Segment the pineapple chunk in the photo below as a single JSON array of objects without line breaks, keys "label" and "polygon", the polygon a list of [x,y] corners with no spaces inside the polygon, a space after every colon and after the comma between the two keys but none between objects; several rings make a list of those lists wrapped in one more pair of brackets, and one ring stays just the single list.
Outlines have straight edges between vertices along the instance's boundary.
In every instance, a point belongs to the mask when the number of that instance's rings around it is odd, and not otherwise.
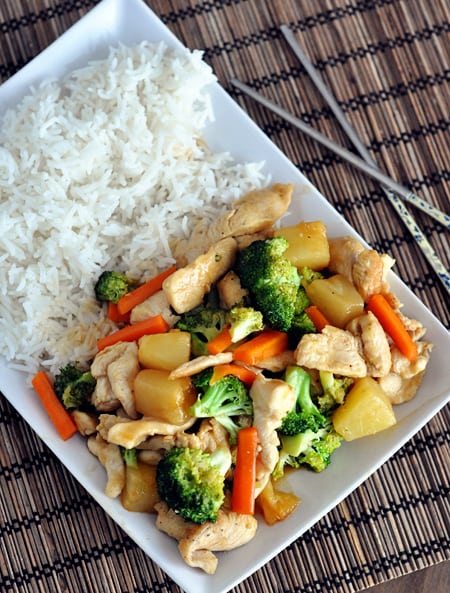
[{"label": "pineapple chunk", "polygon": [[296,225],[280,228],[275,231],[275,236],[283,236],[288,240],[289,246],[284,255],[289,261],[299,269],[303,267],[308,267],[314,270],[320,270],[328,266],[330,258],[330,253],[328,240],[326,234],[326,227],[322,221],[316,221],[310,222],[302,221]]},{"label": "pineapple chunk", "polygon": [[350,283],[346,277],[340,274],[337,274],[325,279],[317,279],[312,282],[306,288],[307,295],[313,304],[316,305],[331,324],[342,329],[355,317],[361,315],[364,311],[364,301],[354,286]]},{"label": "pineapple chunk", "polygon": [[138,355],[140,364],[145,368],[149,368],[167,370],[173,370],[189,360],[191,351],[191,337],[188,332],[178,331],[171,331],[167,333],[145,335],[139,339],[139,348]]},{"label": "pineapple chunk", "polygon": [[169,371],[157,369],[142,369],[137,375],[134,382],[135,405],[137,412],[146,417],[167,423],[181,425],[188,421],[191,417],[189,410],[198,397],[193,385],[188,377],[183,377],[173,380],[169,379]]},{"label": "pineapple chunk", "polygon": [[372,377],[365,377],[356,381],[347,395],[343,404],[333,413],[333,424],[336,431],[347,441],[375,434],[396,424],[396,418],[391,403],[377,382]]},{"label": "pineapple chunk", "polygon": [[293,513],[301,501],[294,493],[282,491],[276,487],[271,478],[256,500],[265,520],[268,525],[273,525],[278,522],[283,520]]},{"label": "pineapple chunk", "polygon": [[154,506],[160,499],[157,491],[156,480],[156,466],[151,466],[139,461],[136,467],[126,465],[126,479],[125,486],[121,494],[121,504],[128,510],[134,512],[154,512]]}]

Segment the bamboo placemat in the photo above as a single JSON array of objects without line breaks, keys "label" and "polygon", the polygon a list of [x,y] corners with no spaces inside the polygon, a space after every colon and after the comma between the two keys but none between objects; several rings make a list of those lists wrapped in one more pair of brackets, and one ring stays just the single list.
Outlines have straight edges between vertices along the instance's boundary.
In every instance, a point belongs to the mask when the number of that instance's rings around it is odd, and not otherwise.
[{"label": "bamboo placemat", "polygon": [[[450,319],[447,295],[405,229],[397,219],[378,186],[229,87],[228,80],[234,76],[252,84],[331,137],[346,145],[343,133],[283,41],[278,28],[283,22],[291,25],[315,66],[319,69],[382,169],[441,209],[448,211],[450,172],[448,168],[450,115],[449,56],[450,15],[447,0],[146,0],[148,4],[189,48],[201,48],[221,82],[284,152],[297,165],[371,245],[396,257],[396,272],[448,328]],[[440,412],[382,468],[307,533],[233,591],[240,592],[353,592],[449,559],[449,408]],[[93,501],[2,396],[0,400],[0,591],[59,593],[181,591]],[[94,6],[95,0],[0,0],[0,80],[6,80]],[[449,263],[448,235],[431,218],[411,210],[447,268]]]}]

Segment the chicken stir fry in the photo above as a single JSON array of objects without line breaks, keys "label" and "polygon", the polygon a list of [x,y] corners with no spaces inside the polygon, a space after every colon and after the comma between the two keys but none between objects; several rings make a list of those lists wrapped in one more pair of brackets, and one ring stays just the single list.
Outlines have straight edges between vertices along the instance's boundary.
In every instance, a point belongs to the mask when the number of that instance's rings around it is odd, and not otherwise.
[{"label": "chicken stir fry", "polygon": [[[390,291],[387,275],[394,262],[389,256],[366,248],[353,237],[328,238],[324,223],[300,221],[297,225],[279,228],[276,223],[289,207],[294,187],[277,183],[272,188],[248,193],[206,229],[199,225],[177,251],[177,268],[152,281],[153,291],[126,309],[128,292],[118,300],[117,331],[98,341],[99,350],[89,369],[77,369],[71,362],[54,381],[55,390],[87,441],[88,448],[106,470],[105,492],[131,511],[147,511],[156,515],[156,527],[176,540],[181,556],[188,565],[213,575],[219,562],[216,553],[244,545],[256,535],[259,512],[270,525],[289,516],[300,502],[298,495],[278,489],[277,483],[290,468],[323,471],[343,441],[373,435],[396,423],[393,406],[413,398],[419,387],[427,365],[432,345],[423,340],[426,328],[401,312],[401,304]],[[107,294],[107,277],[103,274],[102,294]]]},{"label": "chicken stir fry", "polygon": [[276,379],[267,379],[260,373],[254,381],[250,390],[250,395],[253,401],[253,424],[256,428],[261,447],[257,462],[256,472],[255,497],[263,491],[279,459],[279,446],[280,442],[277,430],[281,425],[283,419],[294,407],[296,400],[296,394],[292,386],[286,382]]},{"label": "chicken stir fry", "polygon": [[367,365],[365,360],[360,352],[362,348],[356,336],[349,331],[328,325],[325,326],[320,334],[307,334],[301,339],[295,352],[295,359],[297,364],[308,368],[312,368],[344,376],[358,378],[366,376],[367,372]]},{"label": "chicken stir fry", "polygon": [[218,560],[213,552],[230,550],[248,543],[256,535],[257,521],[253,516],[235,513],[225,507],[221,509],[215,522],[208,522],[203,524],[189,523],[172,510],[163,501],[155,504],[157,513],[157,527],[178,541],[178,547],[183,560],[190,566],[200,568],[209,574],[214,574],[217,568]]},{"label": "chicken stir fry", "polygon": [[177,249],[177,262],[180,267],[195,260],[198,256],[207,252],[211,246],[225,238],[233,238],[244,243],[247,237],[260,238],[269,233],[274,223],[285,214],[291,202],[293,188],[292,184],[275,184],[274,186],[260,190],[255,190],[248,193],[235,203],[232,208],[221,216],[209,227],[205,228],[201,220],[194,229],[188,242],[181,242]]},{"label": "chicken stir fry", "polygon": [[130,418],[137,418],[133,392],[133,382],[140,369],[138,359],[138,345],[134,342],[119,342],[119,343],[99,353],[91,366],[91,372],[96,381],[96,386],[92,396],[92,404],[98,411],[111,411],[121,407]]}]

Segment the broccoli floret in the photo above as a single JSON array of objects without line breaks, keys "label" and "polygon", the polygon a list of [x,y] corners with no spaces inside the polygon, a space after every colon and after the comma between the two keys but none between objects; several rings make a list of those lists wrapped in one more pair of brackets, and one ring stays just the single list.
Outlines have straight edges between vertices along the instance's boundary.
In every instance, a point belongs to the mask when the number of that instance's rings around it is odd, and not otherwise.
[{"label": "broccoli floret", "polygon": [[288,332],[289,342],[289,346],[291,349],[295,349],[302,336],[307,333],[316,333],[317,331],[315,326],[305,311],[305,310],[311,303],[303,286],[300,286],[298,290],[295,305],[294,315]]},{"label": "broccoli floret", "polygon": [[311,302],[303,286],[300,286],[297,292],[295,304],[295,315],[299,315],[303,313],[307,307],[311,305]]},{"label": "broccoli floret", "polygon": [[82,409],[88,406],[90,402],[90,398],[96,386],[96,380],[90,372],[78,369],[75,365],[70,363],[60,369],[59,373],[55,376],[54,387],[55,392],[60,399],[67,410]]},{"label": "broccoli floret", "polygon": [[156,471],[156,481],[158,493],[162,500],[166,502],[170,509],[178,513],[186,520],[201,524],[207,521],[216,521],[218,512],[224,501],[225,495],[225,486],[224,455],[222,449],[217,449],[218,453],[209,454],[193,448],[174,447],[159,461]]},{"label": "broccoli floret", "polygon": [[137,449],[135,448],[128,449],[121,447],[121,451],[122,457],[125,463],[128,467],[137,468],[138,464]]},{"label": "broccoli floret", "polygon": [[208,354],[206,344],[220,333],[224,327],[226,319],[226,311],[222,309],[203,304],[198,307],[182,315],[175,325],[176,328],[191,333],[191,342],[192,354],[195,356],[200,356]]},{"label": "broccoli floret", "polygon": [[74,364],[70,363],[60,368],[58,373],[55,377],[54,382],[54,391],[61,400],[65,389],[69,384],[73,383],[80,378],[83,372]]},{"label": "broccoli floret", "polygon": [[327,415],[344,402],[345,397],[354,382],[354,379],[347,377],[336,377],[332,372],[326,371],[320,371],[319,374],[320,381],[323,391],[323,393],[317,396],[317,403],[320,410]]},{"label": "broccoli floret", "polygon": [[299,366],[289,365],[286,370],[284,380],[293,387],[297,396],[295,408],[283,418],[279,432],[284,435],[291,436],[310,430],[316,432],[322,428],[327,424],[327,419],[319,410],[313,402],[310,395],[311,379],[309,373]]},{"label": "broccoli floret", "polygon": [[66,387],[62,397],[62,402],[66,409],[71,410],[84,408],[89,402],[96,385],[96,380],[90,372],[88,370],[82,374],[78,380]]},{"label": "broccoli floret", "polygon": [[131,282],[125,275],[116,271],[104,271],[97,280],[94,289],[97,300],[116,303],[130,290]]},{"label": "broccoli floret", "polygon": [[314,471],[319,472],[323,471],[330,464],[332,453],[342,444],[342,437],[337,433],[330,426],[328,432],[320,437],[315,439],[307,449],[299,455],[297,459],[301,466],[305,465]]},{"label": "broccoli floret", "polygon": [[191,381],[195,388],[197,392],[204,393],[208,388],[214,372],[214,367],[209,367],[191,377]]},{"label": "broccoli floret", "polygon": [[243,339],[252,333],[260,331],[264,328],[263,316],[261,312],[256,310],[251,307],[236,306],[227,312],[226,321],[230,325],[229,329],[233,344]]},{"label": "broccoli floret", "polygon": [[297,346],[303,335],[310,333],[317,333],[316,327],[306,312],[302,313],[294,316],[292,321],[291,326],[288,331],[289,347],[294,350]]},{"label": "broccoli floret", "polygon": [[[197,400],[190,408],[190,412],[194,417],[201,418],[209,417],[214,418],[227,429],[230,435],[230,442],[235,443],[237,439],[237,432],[241,428],[239,416],[251,416],[253,413],[253,403],[244,384],[240,379],[233,375],[227,375],[212,384],[205,385],[203,380],[205,376],[199,373],[204,386],[201,390]],[[194,385],[198,385],[198,379],[194,378]]]},{"label": "broccoli floret", "polygon": [[279,455],[277,463],[272,473],[272,477],[275,482],[285,476],[286,469],[290,468],[299,469],[301,466],[300,462],[298,461],[296,457],[291,456],[284,451],[284,449],[281,449]]},{"label": "broccoli floret", "polygon": [[[307,431],[292,436],[280,435],[281,447],[279,453],[279,458],[272,474],[273,479],[277,480],[283,477],[285,472],[286,466],[299,469],[302,465],[298,456],[311,447],[312,443],[317,437],[317,433],[311,430],[305,430]],[[322,428],[320,432],[325,432]]]},{"label": "broccoli floret", "polygon": [[323,471],[330,463],[332,452],[341,445],[342,439],[334,430],[330,415],[323,414],[314,403],[311,397],[311,383],[310,376],[303,368],[291,365],[286,370],[285,379],[294,389],[297,395],[295,408],[284,417],[279,431],[281,443],[278,462],[273,473],[274,479],[279,479],[284,475],[285,467],[290,466],[296,468],[306,466],[317,472]]},{"label": "broccoli floret", "polygon": [[271,328],[286,332],[290,327],[295,310],[295,304],[297,293],[300,283],[300,278],[296,267],[283,255],[289,244],[283,236],[268,239],[255,241],[238,253],[235,267],[235,271],[239,277],[243,287],[249,290],[250,298],[255,308],[262,312],[264,320]]},{"label": "broccoli floret", "polygon": [[307,333],[316,333],[317,329],[305,310],[311,303],[306,291],[305,287],[313,281],[324,277],[321,272],[315,271],[308,267],[303,267],[300,272],[300,286],[297,293],[293,318],[288,332],[289,340],[289,347],[295,349],[303,335]]},{"label": "broccoli floret", "polygon": [[334,431],[331,424],[317,432],[309,430],[294,436],[287,436],[281,435],[281,448],[278,461],[272,475],[273,479],[277,480],[283,477],[287,466],[298,469],[305,466],[316,472],[322,472],[330,463],[332,453],[341,445],[342,437]]},{"label": "broccoli floret", "polygon": [[300,271],[300,277],[302,286],[304,287],[310,284],[315,280],[324,278],[324,274],[319,271],[315,271],[308,267],[303,267]]}]

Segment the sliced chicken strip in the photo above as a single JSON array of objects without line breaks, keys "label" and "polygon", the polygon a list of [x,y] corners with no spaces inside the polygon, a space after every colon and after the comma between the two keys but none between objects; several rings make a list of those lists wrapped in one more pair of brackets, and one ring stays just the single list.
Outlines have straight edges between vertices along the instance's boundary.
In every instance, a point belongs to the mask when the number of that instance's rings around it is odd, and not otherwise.
[{"label": "sliced chicken strip", "polygon": [[392,359],[392,366],[391,371],[406,379],[410,378],[424,371],[429,361],[429,355],[432,348],[433,347],[431,343],[421,341],[416,343],[418,352],[418,358],[413,362],[403,356],[397,348],[393,347],[391,351]]},{"label": "sliced chicken strip", "polygon": [[286,369],[288,365],[295,364],[295,358],[293,350],[286,350],[278,355],[268,358],[266,358],[258,362],[257,368],[270,371],[275,373],[280,372]]},{"label": "sliced chicken strip", "polygon": [[115,498],[120,494],[125,484],[125,466],[120,449],[117,445],[106,442],[100,435],[88,437],[87,445],[90,452],[98,458],[101,464],[105,467],[107,475],[107,483],[105,489],[105,493],[108,497]]},{"label": "sliced chicken strip", "polygon": [[224,364],[231,362],[233,358],[233,354],[230,352],[225,352],[215,355],[206,355],[197,357],[181,365],[169,373],[169,379],[176,379],[191,376],[204,370],[207,368],[213,367],[217,365]]},{"label": "sliced chicken strip", "polygon": [[234,306],[242,302],[248,295],[248,290],[243,288],[239,278],[233,270],[228,271],[224,277],[218,281],[217,288],[221,305],[226,309],[230,309]]},{"label": "sliced chicken strip", "polygon": [[94,435],[97,431],[97,424],[98,420],[96,416],[87,413],[80,410],[75,410],[70,413],[77,426],[77,428],[81,435],[86,436]]},{"label": "sliced chicken strip", "polygon": [[157,519],[156,524],[157,528],[173,538],[179,540],[187,536],[189,529],[196,525],[195,523],[187,521],[180,515],[171,510],[165,502],[162,501],[157,503],[154,508],[157,513]]},{"label": "sliced chicken strip", "polygon": [[353,264],[357,261],[358,257],[364,250],[364,246],[356,239],[350,236],[344,236],[346,237],[332,238],[329,239],[330,256],[329,268],[331,272],[343,274],[351,283],[353,278]]},{"label": "sliced chicken strip", "polygon": [[91,366],[91,373],[98,380],[92,398],[92,403],[99,411],[110,411],[122,405],[128,416],[132,418],[137,418],[133,389],[133,381],[140,369],[138,358],[138,347],[136,342],[121,342],[106,348],[97,354]]},{"label": "sliced chicken strip", "polygon": [[397,296],[392,293],[386,293],[383,295],[390,305],[394,310],[401,320],[407,331],[415,342],[419,342],[423,338],[427,331],[425,326],[419,321],[413,318],[406,316],[401,310],[403,306],[402,302],[398,298]]},{"label": "sliced chicken strip", "polygon": [[254,190],[246,194],[239,200],[233,204],[233,209],[217,219],[209,228],[207,235],[212,242],[231,236],[235,237],[255,233],[273,225],[287,210],[291,202],[293,189],[293,184],[276,184],[269,188]]},{"label": "sliced chicken strip", "polygon": [[164,451],[169,450],[174,447],[187,447],[211,453],[219,447],[229,447],[228,431],[218,422],[212,418],[202,420],[199,430],[195,433],[188,433],[181,431],[173,435],[157,435],[149,438],[139,446],[139,450],[160,450]]},{"label": "sliced chicken strip", "polygon": [[117,397],[125,411],[130,418],[137,418],[138,416],[135,406],[134,389],[134,380],[140,370],[140,366],[138,358],[138,346],[136,342],[129,342],[124,350],[122,355],[108,365],[107,374],[114,393]]},{"label": "sliced chicken strip", "polygon": [[401,314],[398,309],[402,304],[394,300],[393,305],[397,307],[397,312],[411,337],[416,342],[418,354],[416,361],[412,361],[408,359],[391,343],[391,365],[390,372],[385,376],[379,378],[378,382],[390,400],[392,404],[399,404],[410,400],[415,396],[424,375],[425,371],[433,345],[430,342],[420,341],[421,337],[425,334],[425,330],[422,324],[418,321],[409,318]]},{"label": "sliced chicken strip", "polygon": [[371,295],[385,292],[389,290],[389,285],[386,279],[388,270],[393,266],[394,260],[388,256],[380,255],[375,250],[366,249],[358,256],[357,260],[354,264],[352,274],[353,282],[358,291],[366,303]]},{"label": "sliced chicken strip", "polygon": [[147,438],[156,434],[163,435],[170,435],[180,431],[184,431],[191,427],[196,422],[194,417],[182,425],[176,425],[163,422],[150,418],[144,418],[137,420],[132,420],[118,423],[113,425],[108,431],[107,438],[108,442],[118,445],[128,449],[135,448]]},{"label": "sliced chicken strip", "polygon": [[367,367],[365,362],[361,355],[358,340],[353,334],[348,331],[328,325],[319,334],[305,334],[301,339],[295,352],[295,356],[296,364],[309,368],[326,371],[345,376],[357,378],[366,376],[367,372]]},{"label": "sliced chicken strip", "polygon": [[258,524],[256,518],[250,515],[239,514],[226,509],[220,509],[216,523],[209,522],[199,525],[184,520],[167,506],[163,501],[154,505],[157,512],[157,528],[179,541],[178,546],[182,557],[188,566],[200,568],[208,574],[214,574],[217,568],[218,560],[213,552],[226,551],[231,550],[246,544],[255,536]]},{"label": "sliced chicken strip", "polygon": [[120,407],[120,402],[113,392],[111,384],[106,374],[103,376],[96,376],[96,386],[91,398],[91,402],[95,409],[101,412],[112,412]]},{"label": "sliced chicken strip", "polygon": [[399,375],[394,373],[390,373],[378,380],[380,386],[392,404],[396,405],[407,402],[414,398],[421,383],[424,373],[424,371],[407,378],[402,377]]},{"label": "sliced chicken strip", "polygon": [[160,290],[140,304],[135,306],[131,311],[130,322],[133,324],[138,322],[160,314],[171,328],[179,320],[179,316],[174,314],[171,309],[166,295],[164,291]]},{"label": "sliced chicken strip", "polygon": [[260,232],[242,235],[235,237],[237,241],[239,251],[244,249],[254,242],[258,240],[265,240],[274,237],[275,229],[274,227],[269,227]]},{"label": "sliced chicken strip", "polygon": [[249,393],[253,401],[254,412],[253,425],[257,430],[261,450],[258,456],[255,498],[260,494],[266,485],[279,459],[278,447],[280,443],[276,430],[280,427],[282,419],[294,406],[296,401],[296,395],[294,390],[287,382],[277,379],[267,379],[260,373],[254,381]]},{"label": "sliced chicken strip", "polygon": [[368,311],[367,313],[355,318],[347,325],[346,329],[359,338],[362,346],[362,353],[367,365],[367,374],[373,377],[381,377],[387,375],[391,368],[392,361],[389,341],[381,325],[372,312]]},{"label": "sliced chicken strip", "polygon": [[207,252],[199,256],[191,263],[184,267],[177,270],[164,281],[163,288],[170,306],[179,314],[189,311],[202,303],[204,297],[214,283],[218,280],[233,266],[237,250],[237,244],[234,238],[229,237],[218,242],[211,246]]},{"label": "sliced chicken strip", "polygon": [[382,255],[371,249],[366,249],[357,239],[348,236],[346,237],[329,239],[330,253],[330,259],[329,266],[330,271],[344,275],[351,282],[352,282],[365,301],[368,299],[371,294],[382,293],[388,292],[389,288],[386,275],[395,262],[390,256],[384,254]]},{"label": "sliced chicken strip", "polygon": [[176,253],[177,262],[179,266],[184,266],[209,249],[211,245],[227,237],[233,237],[238,238],[247,236],[247,243],[252,241],[252,234],[263,233],[268,229],[286,212],[291,202],[293,189],[293,184],[276,184],[269,188],[250,191],[232,205],[230,209],[216,219],[209,227],[205,228],[205,223],[200,221],[191,234],[189,240],[177,246]]},{"label": "sliced chicken strip", "polygon": [[130,420],[127,418],[120,417],[115,414],[100,414],[98,421],[97,428],[96,426],[97,431],[103,439],[107,441],[108,437],[108,433],[111,427],[118,423],[124,423]]},{"label": "sliced chicken strip", "polygon": [[399,309],[401,305],[396,308],[396,312],[399,316],[403,324],[408,332],[411,336],[414,341],[418,342],[426,333],[426,329],[421,322],[415,319],[408,317],[402,313]]}]

